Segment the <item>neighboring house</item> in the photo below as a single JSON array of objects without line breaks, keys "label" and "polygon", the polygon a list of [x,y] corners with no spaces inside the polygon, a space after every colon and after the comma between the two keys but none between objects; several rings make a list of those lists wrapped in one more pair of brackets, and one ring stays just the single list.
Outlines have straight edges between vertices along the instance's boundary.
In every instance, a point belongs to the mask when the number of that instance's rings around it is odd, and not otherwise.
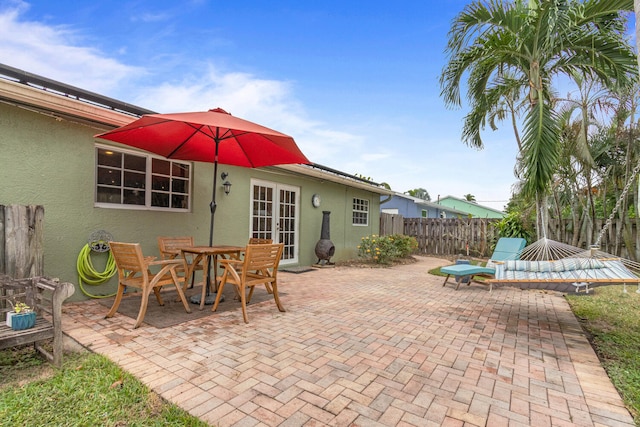
[{"label": "neighboring house", "polygon": [[441,205],[464,212],[475,218],[496,218],[500,219],[504,217],[505,213],[496,209],[480,205],[474,202],[469,201],[451,196],[445,196],[447,197],[440,198],[438,202]]},{"label": "neighboring house", "polygon": [[[44,263],[46,275],[78,284],[76,259],[92,233],[105,229],[116,241],[141,242],[145,255],[158,255],[157,237],[192,235],[197,245],[208,244],[213,173],[213,164],[170,160],[125,146],[96,139],[94,135],[126,124],[151,111],[0,64],[0,205],[43,205],[45,209]],[[379,232],[379,196],[391,192],[380,185],[319,165],[291,165],[253,169],[221,165],[218,169],[232,185],[230,194],[218,190],[214,244],[244,245],[250,236],[270,237],[285,244],[285,254],[281,263],[283,267],[308,266],[316,262],[315,246],[321,235],[323,211],[330,211],[330,237],[336,248],[332,261],[355,258],[362,237]],[[91,257],[96,270],[103,271],[107,254],[93,253]],[[105,286],[104,293],[113,292],[117,281],[113,278]],[[74,299],[83,297],[82,292],[76,292]]]},{"label": "neighboring house", "polygon": [[387,202],[383,196],[380,207],[382,213],[399,214],[406,218],[451,218],[468,217],[467,213],[418,198],[409,195],[395,192]]}]

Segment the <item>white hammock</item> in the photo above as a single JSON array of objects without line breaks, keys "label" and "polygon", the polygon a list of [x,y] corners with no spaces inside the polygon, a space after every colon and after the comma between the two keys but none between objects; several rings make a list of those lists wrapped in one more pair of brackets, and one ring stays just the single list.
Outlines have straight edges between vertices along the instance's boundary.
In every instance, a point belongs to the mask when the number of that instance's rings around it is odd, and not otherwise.
[{"label": "white hammock", "polygon": [[563,291],[571,290],[573,285],[576,292],[582,288],[588,293],[590,287],[601,285],[622,284],[626,293],[626,284],[631,283],[637,284],[639,289],[635,292],[640,293],[640,263],[605,253],[594,247],[588,250],[578,248],[562,243],[543,238],[525,248],[522,253],[519,260],[512,260],[496,263],[495,278],[488,280],[492,283],[517,284],[524,288],[549,289]]},{"label": "white hammock", "polygon": [[[625,185],[617,202],[601,231],[594,246],[587,250],[547,239],[546,236],[534,243],[524,248],[518,261],[495,262],[495,278],[488,280],[491,289],[494,283],[505,283],[518,284],[522,288],[552,289],[561,291],[565,291],[573,285],[577,291],[583,287],[588,294],[589,286],[613,284],[623,284],[626,293],[626,283],[635,283],[639,286],[636,292],[640,294],[640,263],[616,256],[599,250],[599,245],[604,235],[612,222],[614,217],[640,170],[640,157]],[[637,189],[640,196],[640,182]]]}]

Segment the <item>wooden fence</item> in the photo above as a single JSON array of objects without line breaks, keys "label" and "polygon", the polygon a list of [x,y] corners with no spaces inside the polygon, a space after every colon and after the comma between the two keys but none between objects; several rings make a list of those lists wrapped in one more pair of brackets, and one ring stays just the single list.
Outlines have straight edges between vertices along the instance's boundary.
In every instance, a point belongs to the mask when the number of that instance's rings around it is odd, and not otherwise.
[{"label": "wooden fence", "polygon": [[4,274],[17,279],[39,276],[44,275],[44,207],[33,205],[28,206],[14,205],[0,205],[0,275]]},{"label": "wooden fence", "polygon": [[402,215],[395,214],[381,213],[380,216],[380,235],[404,234],[404,219]]},{"label": "wooden fence", "polygon": [[[593,232],[591,229],[581,230],[577,234],[578,238],[574,238],[574,232],[572,220],[555,220],[551,219],[549,225],[549,229],[547,235],[549,239],[565,243],[582,248],[586,248],[595,243],[606,221],[603,219],[597,219],[594,221]],[[638,251],[640,247],[636,224],[632,223],[630,229],[626,229],[629,236],[629,248],[625,243],[623,239],[617,241],[616,238],[618,231],[623,225],[621,220],[615,219],[607,229],[599,245],[600,250],[607,253],[636,261],[640,260],[640,255]]]},{"label": "wooden fence", "polygon": [[[418,251],[422,254],[453,257],[461,255],[486,258],[491,255],[493,245],[499,236],[495,224],[499,220],[493,219],[466,218],[462,219],[419,218],[404,218],[400,215],[382,214],[380,220],[380,235],[397,234],[403,234],[415,237],[418,242]],[[550,220],[549,229],[547,237],[552,240],[587,249],[589,245],[594,244],[605,222],[604,220],[596,220],[593,225],[596,232],[584,231],[579,234],[579,239],[574,239],[572,220]],[[600,244],[601,251],[633,260],[640,260],[638,234],[634,224],[629,241],[634,242],[631,250],[621,241],[616,242],[617,229],[621,226],[620,221],[613,221],[604,236]],[[397,224],[403,224],[402,232]]]},{"label": "wooden fence", "polygon": [[497,238],[497,232],[493,224],[497,221],[493,219],[480,219],[476,218],[468,219],[413,218],[405,218],[404,223],[404,234],[415,237],[418,241],[418,249],[420,253],[441,256],[454,256],[461,255],[479,257],[489,257],[492,250],[492,245]]}]

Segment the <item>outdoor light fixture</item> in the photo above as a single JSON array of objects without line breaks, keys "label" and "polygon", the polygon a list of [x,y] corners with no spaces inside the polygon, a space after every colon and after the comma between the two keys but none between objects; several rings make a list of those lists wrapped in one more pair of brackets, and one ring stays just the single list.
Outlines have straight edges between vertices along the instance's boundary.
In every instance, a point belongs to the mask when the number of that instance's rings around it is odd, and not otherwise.
[{"label": "outdoor light fixture", "polygon": [[222,180],[224,180],[222,186],[226,195],[228,195],[230,192],[231,186],[232,184],[228,181],[225,179],[228,177],[228,173],[224,172],[222,172],[221,177]]}]

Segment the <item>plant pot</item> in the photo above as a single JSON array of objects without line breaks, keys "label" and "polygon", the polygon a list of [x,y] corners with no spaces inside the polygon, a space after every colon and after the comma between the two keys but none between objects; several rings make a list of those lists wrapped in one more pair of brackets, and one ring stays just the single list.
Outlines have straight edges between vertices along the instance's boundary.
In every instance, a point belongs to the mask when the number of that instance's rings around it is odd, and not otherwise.
[{"label": "plant pot", "polygon": [[15,312],[7,312],[6,315],[6,326],[11,327],[12,324],[11,321],[12,316],[16,314]]},{"label": "plant pot", "polygon": [[28,312],[26,313],[12,313],[10,318],[11,322],[11,328],[14,330],[22,330],[31,328],[35,326],[36,320],[36,312]]}]

